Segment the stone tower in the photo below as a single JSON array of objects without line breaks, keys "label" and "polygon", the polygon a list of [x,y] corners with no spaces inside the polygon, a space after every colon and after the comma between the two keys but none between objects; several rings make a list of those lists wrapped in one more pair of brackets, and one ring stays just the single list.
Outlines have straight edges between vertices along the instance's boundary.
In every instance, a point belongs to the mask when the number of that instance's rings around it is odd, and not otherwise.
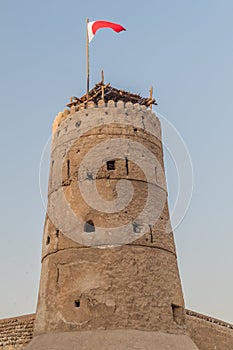
[{"label": "stone tower", "polygon": [[186,333],[184,304],[173,235],[170,226],[160,124],[156,116],[148,107],[149,101],[138,96],[113,89],[107,85],[103,93],[103,87],[100,83],[87,96],[70,103],[71,109],[59,114],[54,123],[48,196],[48,209],[44,229],[41,278],[34,334],[34,338],[28,349],[165,349],[180,350],[197,349]]}]

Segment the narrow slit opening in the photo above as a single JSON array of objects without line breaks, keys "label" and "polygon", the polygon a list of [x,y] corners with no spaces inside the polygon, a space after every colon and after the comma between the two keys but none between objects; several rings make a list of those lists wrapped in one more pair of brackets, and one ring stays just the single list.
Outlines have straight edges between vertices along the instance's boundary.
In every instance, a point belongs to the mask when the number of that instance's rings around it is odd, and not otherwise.
[{"label": "narrow slit opening", "polygon": [[153,242],[153,238],[152,225],[149,225],[150,233],[150,240],[152,244]]},{"label": "narrow slit opening", "polygon": [[70,160],[67,160],[67,174],[69,180],[70,174]]},{"label": "narrow slit opening", "polygon": [[129,168],[128,159],[126,156],[125,160],[126,164],[125,163],[126,167],[126,173],[128,177],[129,174]]}]

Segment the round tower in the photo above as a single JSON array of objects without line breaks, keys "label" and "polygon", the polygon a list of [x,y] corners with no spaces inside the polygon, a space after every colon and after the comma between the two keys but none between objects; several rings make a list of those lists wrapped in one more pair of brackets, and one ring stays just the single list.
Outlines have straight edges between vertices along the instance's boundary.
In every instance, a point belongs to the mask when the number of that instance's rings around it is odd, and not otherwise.
[{"label": "round tower", "polygon": [[44,230],[41,278],[34,334],[36,338],[30,346],[35,349],[39,348],[47,338],[52,343],[55,349],[129,349],[161,349],[197,349],[185,334],[185,310],[173,236],[170,225],[160,123],[155,114],[145,106],[126,102],[120,93],[117,99],[106,102],[100,99],[98,103],[90,102],[86,105],[73,106],[69,112],[60,113],[54,122],[48,197],[48,207]]}]

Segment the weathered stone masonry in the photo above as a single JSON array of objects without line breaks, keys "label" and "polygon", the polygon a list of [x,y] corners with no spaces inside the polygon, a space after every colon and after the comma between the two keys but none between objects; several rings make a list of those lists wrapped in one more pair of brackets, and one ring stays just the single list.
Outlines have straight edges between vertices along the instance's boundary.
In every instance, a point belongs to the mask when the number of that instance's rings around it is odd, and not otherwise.
[{"label": "weathered stone masonry", "polygon": [[[200,350],[231,350],[233,347],[233,325],[217,319],[188,310],[186,310],[186,314],[187,330],[193,340]],[[35,314],[0,320],[0,350],[14,350],[23,349],[27,343],[28,343],[32,340],[35,317]]]},{"label": "weathered stone masonry", "polygon": [[33,334],[34,324],[35,318],[35,314],[30,314],[32,315],[28,315],[17,317],[0,320],[0,350],[22,349],[25,345],[31,341]]}]

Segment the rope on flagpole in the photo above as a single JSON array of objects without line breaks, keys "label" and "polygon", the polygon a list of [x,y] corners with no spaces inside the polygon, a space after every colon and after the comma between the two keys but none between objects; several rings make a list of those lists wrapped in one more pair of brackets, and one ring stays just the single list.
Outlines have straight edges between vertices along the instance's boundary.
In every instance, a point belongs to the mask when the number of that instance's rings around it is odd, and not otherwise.
[{"label": "rope on flagpole", "polygon": [[87,18],[86,21],[86,82],[87,98],[87,102],[89,98],[89,89],[90,73],[90,66],[89,49],[89,45],[88,28],[89,18]]}]

